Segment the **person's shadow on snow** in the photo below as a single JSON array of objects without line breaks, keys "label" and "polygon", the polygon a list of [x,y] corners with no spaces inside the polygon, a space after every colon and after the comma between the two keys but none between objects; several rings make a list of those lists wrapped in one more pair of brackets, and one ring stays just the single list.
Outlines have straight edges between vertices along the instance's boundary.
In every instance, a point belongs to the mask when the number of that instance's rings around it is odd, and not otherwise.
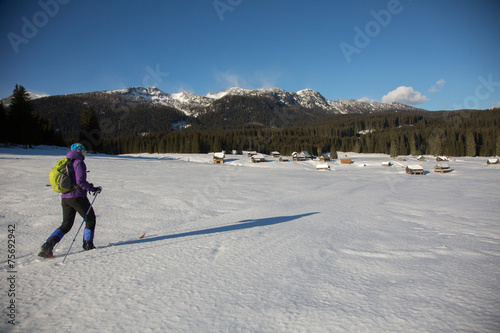
[{"label": "person's shadow on snow", "polygon": [[187,237],[192,236],[213,234],[218,233],[266,226],[288,222],[320,213],[318,212],[309,213],[296,215],[272,217],[259,219],[254,219],[242,220],[235,224],[205,229],[169,235],[146,237],[142,239],[133,240],[120,242],[112,244],[111,246],[118,246],[154,242],[163,240]]}]

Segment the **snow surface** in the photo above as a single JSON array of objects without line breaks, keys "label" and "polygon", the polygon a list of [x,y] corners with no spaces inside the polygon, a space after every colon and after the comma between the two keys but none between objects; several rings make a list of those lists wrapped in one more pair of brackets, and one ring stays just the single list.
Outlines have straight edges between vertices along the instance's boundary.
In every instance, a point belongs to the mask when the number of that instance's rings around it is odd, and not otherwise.
[{"label": "snow surface", "polygon": [[[0,182],[2,275],[0,332],[500,332],[500,165],[486,165],[486,158],[458,158],[449,160],[452,172],[445,174],[431,172],[435,164],[432,158],[420,163],[427,172],[424,176],[406,175],[401,163],[388,168],[380,166],[389,156],[348,154],[353,161],[352,165],[340,165],[338,161],[330,162],[331,171],[315,171],[316,161],[282,162],[266,155],[266,163],[252,163],[246,155],[227,155],[224,165],[213,165],[212,154],[148,154],[115,156],[87,155],[88,180],[104,188],[94,203],[97,218],[95,245],[100,249],[81,252],[83,231],[79,234],[65,264],[60,265],[83,219],[77,217],[73,228],[56,249],[56,259],[44,260],[36,256],[39,247],[61,222],[60,196],[47,187],[49,171],[66,149],[42,146],[34,149],[0,148]],[[8,225],[15,225],[15,296],[8,296],[10,269],[7,264]],[[16,305],[15,327],[8,324],[7,308],[13,298]],[[407,163],[415,163],[416,157],[407,156]]]}]

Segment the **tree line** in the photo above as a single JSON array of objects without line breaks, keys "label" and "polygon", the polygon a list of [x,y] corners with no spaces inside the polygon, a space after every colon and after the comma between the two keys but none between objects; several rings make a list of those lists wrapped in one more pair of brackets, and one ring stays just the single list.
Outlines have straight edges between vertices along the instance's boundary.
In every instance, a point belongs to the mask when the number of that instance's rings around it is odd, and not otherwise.
[{"label": "tree line", "polygon": [[207,130],[185,129],[180,132],[166,133],[157,133],[108,139],[103,140],[103,151],[112,154],[137,153],[204,153],[220,151],[233,151],[254,150],[268,155],[271,151],[278,151],[284,155],[289,155],[296,151],[306,150],[310,153],[318,155],[329,152],[348,151],[363,153],[384,153],[392,156],[409,155],[487,156],[500,155],[500,108],[492,110],[471,110],[440,112],[405,112],[358,115],[335,116],[304,126],[277,128],[260,128],[229,130]]}]

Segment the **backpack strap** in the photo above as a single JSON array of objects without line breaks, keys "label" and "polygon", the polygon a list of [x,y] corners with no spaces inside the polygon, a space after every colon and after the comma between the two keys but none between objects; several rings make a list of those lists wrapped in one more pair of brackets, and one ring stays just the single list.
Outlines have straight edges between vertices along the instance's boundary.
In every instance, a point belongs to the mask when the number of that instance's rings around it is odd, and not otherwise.
[{"label": "backpack strap", "polygon": [[[72,180],[72,192],[81,187],[77,185],[76,181],[76,177],[74,171],[73,164],[75,160],[76,159],[72,159],[68,158],[68,162],[67,162],[66,166],[68,173],[68,174]],[[73,177],[75,177],[75,182],[73,182]]]}]

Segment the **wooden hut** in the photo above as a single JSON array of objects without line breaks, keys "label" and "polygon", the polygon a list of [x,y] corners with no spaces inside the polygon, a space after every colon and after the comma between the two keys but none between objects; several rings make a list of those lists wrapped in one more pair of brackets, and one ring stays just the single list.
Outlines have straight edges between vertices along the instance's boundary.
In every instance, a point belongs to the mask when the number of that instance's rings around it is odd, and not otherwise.
[{"label": "wooden hut", "polygon": [[446,163],[441,163],[443,164],[438,164],[434,167],[434,171],[438,173],[444,173],[451,172],[451,170],[450,166]]},{"label": "wooden hut", "polygon": [[316,165],[316,170],[321,171],[328,171],[330,169],[330,165],[329,167],[328,163],[320,163]]},{"label": "wooden hut", "polygon": [[279,162],[287,162],[290,160],[286,157],[280,156],[279,158]]},{"label": "wooden hut", "polygon": [[305,156],[301,153],[294,152],[293,151],[292,156],[293,161],[305,161]]},{"label": "wooden hut", "polygon": [[311,159],[311,161],[314,157],[307,152],[309,151],[302,151],[301,154],[305,156],[304,157],[307,159]]},{"label": "wooden hut", "polygon": [[351,164],[352,162],[353,161],[349,158],[342,158],[340,161],[341,164]]},{"label": "wooden hut", "polygon": [[274,157],[276,158],[280,157],[280,153],[276,151],[272,151],[270,155],[272,156],[270,157]]},{"label": "wooden hut", "polygon": [[390,167],[392,165],[391,162],[387,161],[389,162],[382,162],[382,166],[385,167]]},{"label": "wooden hut", "polygon": [[425,161],[425,157],[422,155],[421,155],[417,157],[417,160],[420,161]]},{"label": "wooden hut", "polygon": [[248,157],[253,157],[251,156],[257,155],[257,152],[255,151],[248,151]]},{"label": "wooden hut", "polygon": [[266,162],[266,160],[264,156],[265,155],[260,154],[256,154],[251,157],[252,162],[255,163],[262,162]]},{"label": "wooden hut", "polygon": [[436,158],[436,162],[447,162],[448,160],[449,159],[445,156],[437,156]]},{"label": "wooden hut", "polygon": [[423,167],[419,165],[410,165],[406,167],[406,174],[423,175],[425,174]]},{"label": "wooden hut", "polygon": [[487,161],[487,165],[494,164],[499,164],[499,159],[497,158],[491,158],[493,159],[488,159]]},{"label": "wooden hut", "polygon": [[213,153],[213,160],[214,164],[223,164],[224,162],[225,154],[223,152]]},{"label": "wooden hut", "polygon": [[326,162],[330,161],[330,156],[325,154],[326,155],[321,155],[319,158],[320,161],[322,162]]}]

